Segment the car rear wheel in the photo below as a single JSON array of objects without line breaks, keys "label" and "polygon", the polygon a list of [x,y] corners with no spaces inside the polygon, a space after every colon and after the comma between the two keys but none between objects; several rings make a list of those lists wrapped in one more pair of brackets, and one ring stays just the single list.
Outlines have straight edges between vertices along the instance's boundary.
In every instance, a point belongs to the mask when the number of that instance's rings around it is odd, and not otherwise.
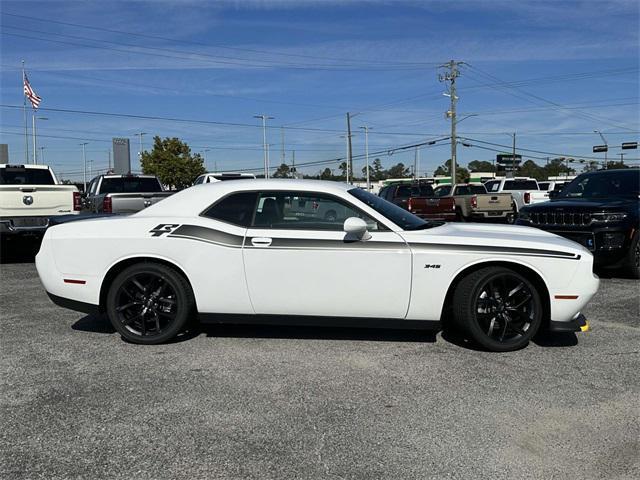
[{"label": "car rear wheel", "polygon": [[162,264],[148,263],[140,263],[127,268],[115,278],[108,291],[106,302],[107,314],[114,328],[128,341],[143,344],[157,344],[165,342],[179,334],[194,311],[195,302],[191,288],[186,279],[175,270]]},{"label": "car rear wheel", "polygon": [[542,303],[540,293],[532,283],[516,271],[502,267],[488,267],[477,271],[462,279],[454,292],[454,316],[457,324],[468,339],[489,350],[500,352],[516,350],[525,346],[536,333],[542,322]]}]

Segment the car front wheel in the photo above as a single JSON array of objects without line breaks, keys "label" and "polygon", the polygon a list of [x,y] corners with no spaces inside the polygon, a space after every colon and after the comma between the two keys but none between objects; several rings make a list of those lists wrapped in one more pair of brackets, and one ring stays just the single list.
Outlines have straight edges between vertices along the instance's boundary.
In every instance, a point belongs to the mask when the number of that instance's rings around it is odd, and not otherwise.
[{"label": "car front wheel", "polygon": [[525,347],[541,325],[543,312],[541,297],[536,287],[520,273],[504,267],[487,267],[472,273],[461,280],[454,293],[454,314],[455,320],[465,336],[482,347],[492,351],[502,352],[516,350]]},{"label": "car front wheel", "polygon": [[195,302],[190,285],[182,275],[173,269],[162,264],[150,263],[139,263],[131,266],[122,271],[113,281],[108,291],[106,302],[107,314],[113,326],[126,340],[141,344],[157,344],[165,342],[179,334],[194,311]]},{"label": "car front wheel", "polygon": [[625,272],[632,278],[635,279],[640,279],[640,232],[636,231],[631,243],[629,251],[627,255]]}]

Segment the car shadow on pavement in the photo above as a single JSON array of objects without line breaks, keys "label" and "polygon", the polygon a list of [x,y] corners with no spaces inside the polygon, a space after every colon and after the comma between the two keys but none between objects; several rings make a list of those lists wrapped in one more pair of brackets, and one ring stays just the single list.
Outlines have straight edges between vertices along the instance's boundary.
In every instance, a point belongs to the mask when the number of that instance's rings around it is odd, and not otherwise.
[{"label": "car shadow on pavement", "polygon": [[116,331],[111,324],[105,315],[93,314],[84,317],[75,322],[71,327],[74,331],[75,330],[93,333],[112,334],[116,333]]},{"label": "car shadow on pavement", "polygon": [[[398,329],[304,326],[253,325],[249,324],[236,325],[228,324],[195,324],[190,326],[179,335],[167,343],[177,343],[191,339],[203,334],[209,337],[234,338],[293,339],[379,341],[435,343],[437,331],[421,330],[402,330]],[[71,327],[74,330],[92,333],[107,334],[116,334],[115,330],[105,315],[87,315],[75,322]]]},{"label": "car shadow on pavement", "polygon": [[532,340],[532,342],[541,347],[572,347],[578,345],[578,338],[574,332],[554,332],[544,331],[537,334]]},{"label": "car shadow on pavement", "polygon": [[40,247],[40,238],[24,237],[22,238],[2,238],[0,241],[0,264],[33,263]]},{"label": "car shadow on pavement", "polygon": [[199,326],[200,330],[209,337],[242,338],[328,340],[344,340],[390,342],[406,342],[435,343],[437,332],[426,330],[416,330],[352,327],[306,326],[253,325],[205,324]]}]

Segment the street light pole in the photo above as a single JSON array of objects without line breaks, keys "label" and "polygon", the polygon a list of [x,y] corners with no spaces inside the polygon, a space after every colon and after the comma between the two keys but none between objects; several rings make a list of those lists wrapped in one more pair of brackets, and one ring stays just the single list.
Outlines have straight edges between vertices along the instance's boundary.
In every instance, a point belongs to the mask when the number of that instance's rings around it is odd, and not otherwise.
[{"label": "street light pole", "polygon": [[267,140],[266,131],[266,120],[275,118],[262,113],[261,115],[254,115],[254,118],[262,119],[263,135],[263,142],[264,164],[264,178],[267,179],[269,178],[269,156]]},{"label": "street light pole", "polygon": [[208,170],[207,161],[207,155],[205,154],[211,150],[209,149],[204,149],[203,151],[203,155],[205,170],[209,171]]},{"label": "street light pole", "polygon": [[135,133],[134,135],[139,137],[139,154],[138,156],[140,161],[142,159],[143,147],[143,136],[147,134],[146,132],[138,132],[140,133]]},{"label": "street light pole", "polygon": [[46,117],[39,117],[34,113],[32,116],[32,122],[33,144],[33,163],[36,164],[38,163],[37,154],[37,139],[36,120],[48,120],[48,118]]},{"label": "street light pole", "polygon": [[45,163],[44,152],[44,151],[46,147],[42,146],[40,148],[39,146],[40,154],[40,158],[43,164]]},{"label": "street light pole", "polygon": [[83,168],[83,180],[84,188],[83,193],[87,194],[86,193],[87,189],[87,183],[86,156],[86,152],[85,148],[88,143],[89,142],[85,142],[80,144],[82,147]]},{"label": "street light pole", "polygon": [[367,192],[369,192],[371,188],[370,181],[369,153],[368,136],[369,131],[371,127],[365,126],[359,127],[364,130],[365,134],[365,147],[366,169],[366,180]]}]

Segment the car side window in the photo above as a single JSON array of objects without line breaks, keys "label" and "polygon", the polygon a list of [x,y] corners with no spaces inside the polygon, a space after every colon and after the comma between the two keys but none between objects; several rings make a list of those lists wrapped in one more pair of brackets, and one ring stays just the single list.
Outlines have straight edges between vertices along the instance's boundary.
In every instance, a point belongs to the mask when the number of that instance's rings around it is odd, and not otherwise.
[{"label": "car side window", "polygon": [[355,217],[362,218],[367,224],[369,230],[374,231],[385,229],[377,221],[340,199],[324,194],[304,192],[264,192],[259,194],[253,226],[257,228],[342,231],[344,222],[348,217]]},{"label": "car side window", "polygon": [[251,225],[256,204],[257,192],[238,192],[225,197],[203,212],[202,216],[239,226],[248,227]]},{"label": "car side window", "polygon": [[489,182],[485,183],[486,190],[489,192],[496,192],[499,190],[499,186],[500,182],[498,181],[492,181],[494,182]]}]

